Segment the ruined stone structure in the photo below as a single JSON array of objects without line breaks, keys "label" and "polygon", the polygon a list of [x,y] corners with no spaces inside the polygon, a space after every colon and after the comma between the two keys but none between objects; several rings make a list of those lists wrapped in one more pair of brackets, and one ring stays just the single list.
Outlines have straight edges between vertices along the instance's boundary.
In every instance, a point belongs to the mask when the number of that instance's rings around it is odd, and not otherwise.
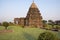
[{"label": "ruined stone structure", "polygon": [[17,24],[24,26],[28,26],[27,27],[31,26],[38,27],[42,27],[42,17],[40,12],[35,3],[33,2],[30,7],[26,17],[24,18],[14,18],[14,23]]}]

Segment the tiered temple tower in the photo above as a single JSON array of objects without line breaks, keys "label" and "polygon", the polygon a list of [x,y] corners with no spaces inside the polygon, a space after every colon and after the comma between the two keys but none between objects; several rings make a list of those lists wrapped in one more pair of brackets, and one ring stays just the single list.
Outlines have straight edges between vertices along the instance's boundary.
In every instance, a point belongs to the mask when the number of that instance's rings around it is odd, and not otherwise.
[{"label": "tiered temple tower", "polygon": [[[43,26],[42,23],[42,17],[40,12],[35,3],[33,2],[30,7],[26,17],[24,18],[15,18],[14,21],[16,23],[20,25],[29,27],[29,26],[33,27],[31,26],[38,27],[42,27]],[[18,22],[16,22],[16,21],[17,21]]]}]

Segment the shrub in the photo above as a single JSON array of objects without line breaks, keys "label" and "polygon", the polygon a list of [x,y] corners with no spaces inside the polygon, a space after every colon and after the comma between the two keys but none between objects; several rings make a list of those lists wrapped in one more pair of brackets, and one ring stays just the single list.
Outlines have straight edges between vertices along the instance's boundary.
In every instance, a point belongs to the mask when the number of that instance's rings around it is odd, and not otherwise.
[{"label": "shrub", "polygon": [[58,39],[53,33],[49,32],[43,32],[45,33],[41,33],[38,38],[38,40],[58,40]]},{"label": "shrub", "polygon": [[5,28],[6,30],[9,25],[9,23],[7,22],[3,22],[3,24],[2,24]]}]

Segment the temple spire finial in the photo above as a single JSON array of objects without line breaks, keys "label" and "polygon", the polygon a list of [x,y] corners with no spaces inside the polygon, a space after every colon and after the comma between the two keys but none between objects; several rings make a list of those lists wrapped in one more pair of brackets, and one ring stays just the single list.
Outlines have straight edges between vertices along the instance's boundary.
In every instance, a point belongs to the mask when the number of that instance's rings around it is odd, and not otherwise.
[{"label": "temple spire finial", "polygon": [[35,4],[34,0],[33,1],[30,7],[31,8],[37,8],[36,4]]}]

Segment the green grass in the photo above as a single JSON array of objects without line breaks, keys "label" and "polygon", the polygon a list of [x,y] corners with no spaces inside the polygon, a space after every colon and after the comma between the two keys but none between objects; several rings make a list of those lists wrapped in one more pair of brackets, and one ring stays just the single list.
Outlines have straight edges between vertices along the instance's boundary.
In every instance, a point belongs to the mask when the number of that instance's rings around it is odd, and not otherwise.
[{"label": "green grass", "polygon": [[[6,33],[2,32],[4,33],[0,33],[0,40],[37,40],[40,33],[47,31],[48,31],[50,30],[46,30],[37,28],[22,28],[18,26],[10,26],[9,25],[8,30],[13,30],[13,32]],[[4,30],[4,27],[2,26],[0,26],[0,30]],[[49,31],[51,32],[57,35],[58,35],[57,32],[55,32]]]}]

